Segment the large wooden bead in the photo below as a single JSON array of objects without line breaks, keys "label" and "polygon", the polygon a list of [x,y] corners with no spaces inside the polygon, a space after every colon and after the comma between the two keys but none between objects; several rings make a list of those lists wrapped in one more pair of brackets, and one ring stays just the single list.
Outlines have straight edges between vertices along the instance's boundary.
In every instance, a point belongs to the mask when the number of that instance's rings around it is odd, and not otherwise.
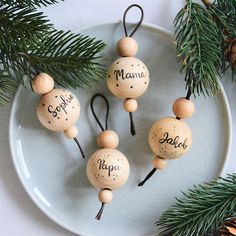
[{"label": "large wooden bead", "polygon": [[170,117],[166,117],[168,118],[163,118],[154,123],[149,132],[149,144],[153,152],[157,155],[162,158],[169,159],[173,159],[178,158],[185,154],[190,149],[192,142],[192,135],[191,131],[189,127],[186,122]]},{"label": "large wooden bead", "polygon": [[147,68],[144,63],[140,60],[136,58],[132,57],[124,57],[120,58],[113,62],[108,71],[107,78],[107,84],[110,91],[116,96],[123,99],[130,98],[136,98],[142,95],[146,90],[148,86],[149,82],[149,72]]},{"label": "large wooden bead", "polygon": [[75,95],[67,90],[61,89],[55,89],[50,92],[42,96],[39,101],[37,107],[37,115],[39,120],[42,124],[44,126],[50,130],[55,131],[62,131],[67,130],[73,126],[77,121],[79,117],[80,113],[80,105]]},{"label": "large wooden bead", "polygon": [[136,54],[138,50],[138,45],[136,41],[133,38],[129,37],[125,37],[121,39],[120,39],[117,44],[117,53],[122,57],[134,57]]},{"label": "large wooden bead", "polygon": [[100,148],[114,148],[114,150],[117,146],[118,147],[119,142],[119,138],[117,134],[114,131],[110,130],[106,130],[102,132],[101,132],[97,138],[97,143]]},{"label": "large wooden bead", "polygon": [[174,113],[176,116],[177,117],[182,119],[183,118],[187,118],[191,117],[195,110],[195,108],[194,103],[190,100],[186,99],[183,97],[181,98],[176,99],[174,103],[173,104],[172,109]]},{"label": "large wooden bead", "polygon": [[32,87],[35,93],[40,94],[45,94],[49,92],[53,89],[54,85],[54,81],[52,77],[45,73],[41,73],[36,76],[35,77],[32,82]]},{"label": "large wooden bead", "polygon": [[88,161],[87,166],[87,174],[88,178],[92,185],[99,189],[109,189],[113,190],[118,188],[122,186],[127,181],[129,174],[129,163],[127,159],[124,154],[119,151],[115,149],[100,149],[93,154]]}]

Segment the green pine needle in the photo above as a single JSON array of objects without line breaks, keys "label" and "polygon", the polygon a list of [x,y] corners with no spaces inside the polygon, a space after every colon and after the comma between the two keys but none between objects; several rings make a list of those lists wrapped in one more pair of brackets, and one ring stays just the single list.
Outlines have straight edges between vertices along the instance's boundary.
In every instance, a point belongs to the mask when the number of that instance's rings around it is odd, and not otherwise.
[{"label": "green pine needle", "polygon": [[50,74],[55,80],[59,84],[65,87],[71,87],[75,88],[80,87],[91,86],[99,80],[105,78],[105,72],[101,60],[102,55],[100,54],[106,45],[103,41],[90,37],[54,29],[53,24],[52,26],[42,13],[37,11],[35,7],[56,3],[56,0],[43,0],[35,1],[21,0],[17,1],[7,0],[0,3],[0,68],[4,68],[5,74],[9,75],[1,80],[0,87],[1,92],[0,99],[0,106],[10,98],[11,90],[13,91],[12,83],[15,81],[16,85],[20,83],[24,84],[24,77],[26,74],[31,81],[37,73],[44,72]]},{"label": "green pine needle", "polygon": [[0,106],[2,106],[9,102],[10,100],[13,96],[16,90],[17,86],[16,82],[13,80],[11,75],[10,75],[5,71],[0,70]]},{"label": "green pine needle", "polygon": [[189,88],[194,95],[198,94],[208,95],[218,93],[218,83],[217,78],[220,74],[220,66],[222,54],[221,48],[222,44],[222,39],[216,24],[211,15],[206,8],[189,0],[186,5],[177,15],[174,22],[176,30],[175,31],[177,43],[177,57],[180,62],[181,60],[181,72],[185,73],[186,88]]},{"label": "green pine needle", "polygon": [[187,192],[189,193],[183,193],[183,197],[181,198],[165,212],[162,215],[160,219],[156,224],[161,230],[161,236],[203,236],[212,232],[219,228],[227,218],[232,217],[236,215],[236,173],[228,176],[225,178],[219,178],[218,180],[197,186]]},{"label": "green pine needle", "polygon": [[60,1],[56,0],[2,0],[2,2],[3,4],[16,5],[23,7],[28,7],[33,8],[38,7],[45,6],[57,3]]}]

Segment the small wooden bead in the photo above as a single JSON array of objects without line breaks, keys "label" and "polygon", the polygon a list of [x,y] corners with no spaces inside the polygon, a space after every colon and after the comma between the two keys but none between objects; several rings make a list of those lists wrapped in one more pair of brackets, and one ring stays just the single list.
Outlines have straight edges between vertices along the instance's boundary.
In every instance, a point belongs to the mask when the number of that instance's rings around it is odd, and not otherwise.
[{"label": "small wooden bead", "polygon": [[191,117],[195,110],[195,108],[194,103],[190,100],[186,99],[183,97],[181,98],[176,99],[174,103],[173,104],[172,109],[174,113],[176,116],[177,117],[182,119],[183,118],[187,118]]},{"label": "small wooden bead", "polygon": [[117,52],[120,56],[125,57],[134,57],[136,54],[138,50],[138,45],[137,43],[133,38],[129,37],[125,37],[121,39],[120,39],[117,44]]},{"label": "small wooden bead", "polygon": [[32,87],[35,93],[40,94],[45,94],[51,91],[54,87],[54,81],[52,77],[45,73],[41,73],[36,76],[35,77],[32,82]]},{"label": "small wooden bead", "polygon": [[110,91],[116,96],[123,99],[130,98],[135,98],[139,97],[147,90],[149,83],[150,78],[149,77],[149,72],[145,64],[140,60],[134,57],[121,57],[113,62],[108,71],[107,76],[107,84]]},{"label": "small wooden bead", "polygon": [[98,198],[101,203],[108,203],[112,201],[112,191],[110,190],[108,190],[104,189],[106,190],[101,190],[98,195]]},{"label": "small wooden bead", "polygon": [[161,169],[160,170],[165,168],[167,165],[167,161],[165,159],[161,158],[158,156],[157,156],[153,158],[152,163],[153,167],[157,169]]},{"label": "small wooden bead", "polygon": [[137,101],[134,99],[126,99],[123,104],[123,107],[125,111],[130,112],[135,112],[137,110],[138,106]]},{"label": "small wooden bead", "polygon": [[112,148],[114,149],[118,147],[119,142],[119,138],[117,134],[113,131],[111,130],[106,130],[102,132],[101,132],[97,138],[97,143],[100,148]]},{"label": "small wooden bead", "polygon": [[105,148],[99,150],[92,154],[88,161],[87,166],[87,176],[91,184],[95,187],[99,189],[109,189],[114,190],[120,187],[125,184],[128,179],[129,173],[129,163],[125,155],[116,149],[111,149]]},{"label": "small wooden bead", "polygon": [[190,148],[192,144],[192,135],[191,130],[187,124],[183,120],[179,120],[171,117],[165,117],[167,118],[162,118],[155,122],[151,128],[149,132],[149,144],[153,152],[158,156],[165,159],[174,159],[178,158],[187,153]]},{"label": "small wooden bead", "polygon": [[77,127],[73,126],[72,127],[64,131],[65,136],[69,139],[75,139],[73,138],[77,137],[78,133],[78,131]]}]

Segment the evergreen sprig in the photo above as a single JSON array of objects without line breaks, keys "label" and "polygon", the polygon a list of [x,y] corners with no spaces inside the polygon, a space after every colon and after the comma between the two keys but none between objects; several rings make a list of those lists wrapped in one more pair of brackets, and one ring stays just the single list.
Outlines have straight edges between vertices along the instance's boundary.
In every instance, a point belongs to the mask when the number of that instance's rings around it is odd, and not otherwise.
[{"label": "evergreen sprig", "polygon": [[177,198],[177,202],[173,205],[165,212],[162,215],[160,219],[157,223],[157,225],[161,230],[161,236],[200,236],[209,235],[218,230],[222,225],[225,220],[230,217],[234,217],[236,214],[236,173],[228,176],[225,178],[219,178],[218,180],[197,186],[195,186],[186,193],[183,193],[183,198]]},{"label": "evergreen sprig", "polygon": [[231,61],[229,47],[231,43],[236,37],[236,0],[216,0],[212,1],[208,0],[201,0],[206,6],[195,3],[191,0],[187,0],[187,2],[183,9],[178,13],[174,21],[177,46],[177,58],[181,63],[181,72],[185,73],[186,88],[195,95],[210,95],[218,92],[218,79],[227,69],[231,68],[234,73],[236,67],[236,63]]},{"label": "evergreen sprig", "polygon": [[177,59],[182,62],[181,65],[181,72],[185,72],[185,79],[187,88],[194,94],[215,94],[218,90],[217,76],[220,76],[220,68],[222,53],[221,49],[222,43],[222,38],[219,33],[217,25],[209,12],[206,8],[189,0],[185,6],[177,15],[174,22],[177,45]]},{"label": "evergreen sprig", "polygon": [[65,32],[60,30],[56,30],[50,22],[45,17],[42,12],[38,12],[36,7],[55,3],[58,1],[50,0],[29,1],[25,0],[16,1],[10,0],[5,0],[0,5],[0,68],[5,72],[0,74],[0,105],[7,101],[12,93],[15,85],[20,83],[24,84],[24,74],[31,80],[37,73],[44,72],[52,76],[55,80],[59,84],[65,87],[77,87],[92,86],[97,81],[104,78],[104,71],[101,62],[101,52],[105,46],[104,42],[91,37],[73,33],[69,31]]}]

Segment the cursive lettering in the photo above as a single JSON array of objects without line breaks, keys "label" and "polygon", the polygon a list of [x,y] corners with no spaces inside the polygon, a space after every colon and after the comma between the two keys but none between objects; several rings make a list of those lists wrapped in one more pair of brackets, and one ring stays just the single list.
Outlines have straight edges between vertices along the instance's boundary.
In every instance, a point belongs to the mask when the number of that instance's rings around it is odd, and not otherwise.
[{"label": "cursive lettering", "polygon": [[71,94],[66,98],[62,95],[58,96],[60,97],[60,100],[58,106],[54,107],[51,105],[48,106],[48,112],[52,114],[53,117],[57,117],[58,113],[63,112],[66,114],[67,114],[67,113],[66,109],[69,104],[74,98],[75,97]]},{"label": "cursive lettering", "polygon": [[143,78],[147,75],[143,72],[137,72],[129,73],[131,72],[125,73],[124,69],[120,69],[122,70],[114,70],[114,74],[116,78],[117,81],[120,77],[122,80],[129,79]]},{"label": "cursive lettering", "polygon": [[164,144],[162,143],[167,143],[174,146],[176,148],[181,148],[186,149],[188,147],[187,144],[188,139],[187,138],[183,141],[185,142],[179,142],[179,136],[177,136],[174,138],[169,137],[169,133],[167,132],[166,131],[163,135],[163,138],[159,140],[159,143]]},{"label": "cursive lettering", "polygon": [[108,175],[110,178],[111,172],[115,171],[119,171],[121,168],[121,166],[117,165],[107,165],[105,161],[106,160],[98,159],[97,162],[99,165],[99,170],[106,170],[108,171]]}]

